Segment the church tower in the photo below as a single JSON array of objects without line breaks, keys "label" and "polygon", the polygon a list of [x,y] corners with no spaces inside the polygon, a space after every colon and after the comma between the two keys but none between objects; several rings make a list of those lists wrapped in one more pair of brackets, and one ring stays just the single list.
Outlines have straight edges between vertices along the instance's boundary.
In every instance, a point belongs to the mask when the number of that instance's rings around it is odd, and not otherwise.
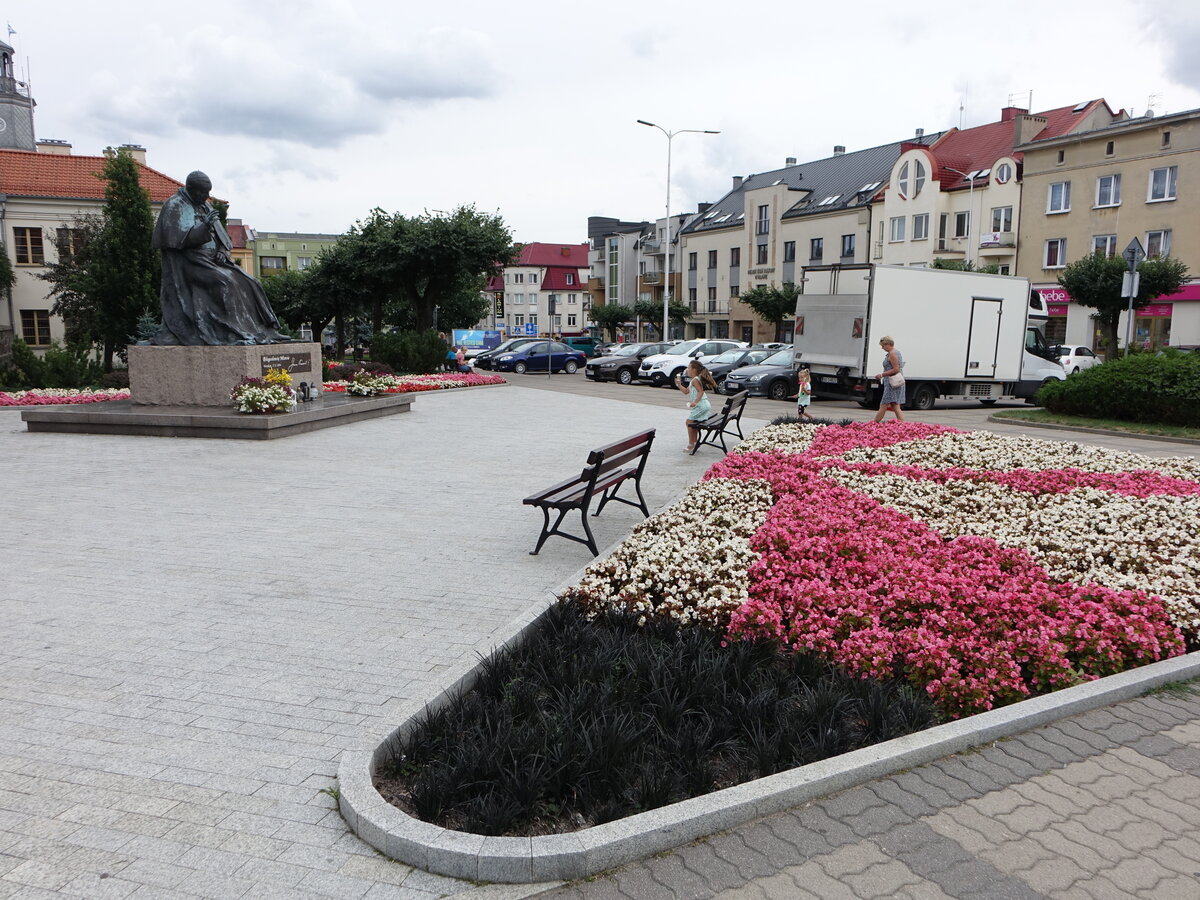
[{"label": "church tower", "polygon": [[29,95],[29,88],[27,84],[16,79],[14,66],[15,52],[13,47],[0,40],[0,149],[36,150],[33,121],[33,108],[36,104]]}]

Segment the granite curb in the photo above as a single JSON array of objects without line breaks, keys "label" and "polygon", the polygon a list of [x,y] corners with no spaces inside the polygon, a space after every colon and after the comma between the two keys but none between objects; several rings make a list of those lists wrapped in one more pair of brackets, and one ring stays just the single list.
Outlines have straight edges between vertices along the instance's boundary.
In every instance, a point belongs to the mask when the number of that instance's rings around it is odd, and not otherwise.
[{"label": "granite curb", "polygon": [[1074,432],[1093,435],[1115,437],[1141,439],[1160,442],[1193,445],[1200,445],[1200,439],[1151,434],[1129,431],[1033,421],[1013,416],[990,415],[986,421],[999,424],[1028,426],[1041,429]]},{"label": "granite curb", "polygon": [[[584,878],[818,798],[1078,714],[1138,696],[1162,684],[1200,677],[1200,651],[1162,661],[939,726],[836,757],[576,832],[528,837],[492,837],[453,831],[416,819],[387,802],[374,788],[373,775],[415,725],[422,707],[439,708],[459,689],[470,689],[478,664],[467,663],[450,673],[451,685],[425,704],[417,704],[376,749],[343,753],[338,770],[339,808],[350,829],[371,846],[393,859],[437,874],[485,882],[534,883]],[[580,579],[585,565],[512,621],[510,637],[498,644],[490,640],[476,649],[481,655],[495,646],[512,646],[537,624],[552,598]],[[618,540],[600,554],[602,559],[615,549]]]}]

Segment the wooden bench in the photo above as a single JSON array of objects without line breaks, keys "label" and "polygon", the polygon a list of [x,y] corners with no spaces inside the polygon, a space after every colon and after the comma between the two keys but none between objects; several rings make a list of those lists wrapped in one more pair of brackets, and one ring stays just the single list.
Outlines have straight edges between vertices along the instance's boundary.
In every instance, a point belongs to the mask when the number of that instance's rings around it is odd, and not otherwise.
[{"label": "wooden bench", "polygon": [[[598,516],[606,504],[613,500],[637,507],[648,517],[649,513],[640,485],[641,479],[655,434],[653,428],[591,451],[586,465],[578,477],[564,481],[523,500],[523,504],[541,508],[545,519],[541,534],[531,555],[537,555],[549,536],[556,535],[587,545],[595,557],[599,552],[587,520],[587,512],[593,497],[599,494],[601,499],[593,515]],[[578,509],[586,538],[560,530],[565,515]],[[628,481],[632,481],[638,498],[637,502],[616,495],[617,490]],[[557,511],[557,520],[551,525],[551,511]]]},{"label": "wooden bench", "polygon": [[724,438],[727,434],[732,436],[735,428],[737,437],[744,438],[740,428],[740,421],[749,395],[748,391],[743,390],[727,398],[721,410],[698,424],[700,437],[692,451],[692,455],[704,445],[715,445],[719,441],[723,451],[728,452]]}]

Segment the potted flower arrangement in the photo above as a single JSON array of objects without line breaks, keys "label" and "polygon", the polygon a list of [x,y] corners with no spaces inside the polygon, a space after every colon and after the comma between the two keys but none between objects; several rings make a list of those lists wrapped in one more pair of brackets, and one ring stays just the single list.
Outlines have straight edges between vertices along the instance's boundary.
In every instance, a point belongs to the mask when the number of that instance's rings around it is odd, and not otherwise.
[{"label": "potted flower arrangement", "polygon": [[281,369],[270,369],[263,378],[245,377],[231,390],[230,398],[240,413],[265,413],[286,412],[292,410],[296,404],[295,392],[291,386],[290,374]]}]

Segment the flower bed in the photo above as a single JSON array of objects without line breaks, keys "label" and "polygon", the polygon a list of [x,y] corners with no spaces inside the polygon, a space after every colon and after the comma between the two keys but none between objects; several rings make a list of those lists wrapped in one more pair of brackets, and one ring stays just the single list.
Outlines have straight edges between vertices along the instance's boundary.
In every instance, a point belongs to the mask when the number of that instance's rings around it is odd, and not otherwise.
[{"label": "flower bed", "polygon": [[128,389],[102,389],[90,390],[68,389],[53,389],[46,388],[15,392],[0,392],[0,407],[97,403],[115,400],[129,399],[130,393]]},{"label": "flower bed", "polygon": [[[598,561],[566,596],[589,610],[611,607],[722,629],[727,641],[766,637],[834,661],[859,676],[900,677],[923,688],[948,716],[965,715],[1170,656],[1200,644],[1200,542],[1190,528],[1200,513],[1200,465],[1191,460],[1160,460],[1062,443],[1009,438],[921,424],[869,423],[838,426],[778,425],[762,429],[709,471],[705,480],[667,513],[643,523],[609,560]],[[718,496],[721,520],[706,515]],[[770,486],[771,506],[765,510],[763,486]]]},{"label": "flower bed", "polygon": [[[371,380],[379,382],[379,393],[402,393],[430,391],[506,383],[501,376],[473,374],[445,373],[422,375],[377,375]],[[352,382],[342,380],[325,382],[323,388],[326,392],[345,393]]]}]

